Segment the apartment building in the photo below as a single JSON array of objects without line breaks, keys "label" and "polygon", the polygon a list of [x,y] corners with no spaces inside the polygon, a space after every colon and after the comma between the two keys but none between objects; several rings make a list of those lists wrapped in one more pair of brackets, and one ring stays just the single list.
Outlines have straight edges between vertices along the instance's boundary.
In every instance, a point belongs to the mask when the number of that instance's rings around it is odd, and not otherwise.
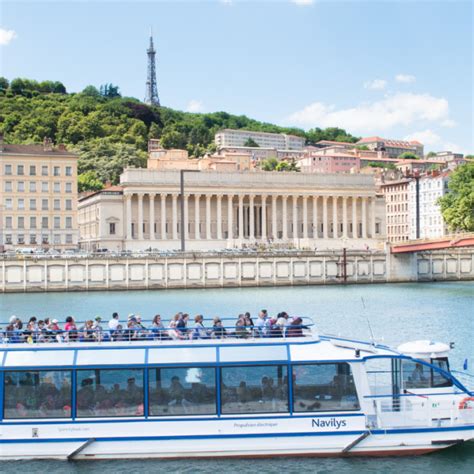
[{"label": "apartment building", "polygon": [[409,205],[409,187],[410,179],[403,179],[381,184],[380,189],[385,197],[386,213],[386,233],[388,242],[402,242],[410,239],[410,229],[411,227]]},{"label": "apartment building", "polygon": [[258,147],[282,150],[302,150],[305,145],[305,139],[306,138],[288,134],[260,132],[236,129],[225,129],[218,131],[215,135],[215,142],[218,148],[219,149],[227,147],[243,147],[250,138],[258,144]]},{"label": "apartment building", "polygon": [[10,249],[20,247],[46,247],[65,248],[76,247],[78,240],[77,209],[77,156],[69,152],[62,146],[55,148],[50,139],[45,139],[44,145],[15,145],[5,144],[0,139],[0,249]]},{"label": "apartment building", "polygon": [[357,142],[356,146],[366,146],[369,150],[386,152],[389,158],[396,158],[405,152],[411,152],[422,158],[423,156],[424,145],[417,141],[410,141],[387,139],[376,136],[370,137],[363,138]]}]

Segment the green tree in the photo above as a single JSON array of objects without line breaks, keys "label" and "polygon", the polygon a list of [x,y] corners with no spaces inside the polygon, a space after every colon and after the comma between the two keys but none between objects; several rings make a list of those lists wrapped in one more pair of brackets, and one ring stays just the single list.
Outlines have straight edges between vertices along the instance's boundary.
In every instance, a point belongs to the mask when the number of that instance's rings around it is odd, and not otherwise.
[{"label": "green tree", "polygon": [[448,183],[449,193],[439,199],[442,215],[449,228],[453,231],[474,231],[474,163],[466,163],[459,166],[452,174]]},{"label": "green tree", "polygon": [[411,152],[404,152],[397,157],[400,159],[419,159],[419,158],[415,153]]},{"label": "green tree", "polygon": [[82,94],[85,96],[93,97],[95,98],[99,98],[101,94],[100,93],[98,89],[94,86],[93,85],[89,85],[85,87],[81,93]]},{"label": "green tree", "polygon": [[435,156],[437,155],[436,152],[431,151],[427,154],[427,158],[437,157]]},{"label": "green tree", "polygon": [[467,156],[466,154],[465,159],[471,160],[474,160],[474,155],[470,154],[468,155]]},{"label": "green tree", "polygon": [[368,151],[369,149],[370,148],[366,145],[360,145],[356,146],[356,149],[363,151]]},{"label": "green tree", "polygon": [[258,143],[253,139],[250,137],[245,141],[244,146],[247,147],[259,147]]},{"label": "green tree", "polygon": [[90,170],[83,173],[78,176],[78,192],[93,191],[97,191],[103,189],[104,185],[98,178],[95,171]]},{"label": "green tree", "polygon": [[9,80],[4,77],[0,77],[0,93],[5,93],[9,87]]},{"label": "green tree", "polygon": [[119,87],[114,85],[110,83],[106,83],[106,84],[101,85],[99,91],[102,96],[108,98],[113,98],[120,97],[119,88]]},{"label": "green tree", "polygon": [[170,130],[162,133],[160,142],[162,147],[166,149],[176,148],[179,149],[185,149],[187,141],[185,135],[175,130]]},{"label": "green tree", "polygon": [[278,165],[279,163],[278,159],[274,157],[269,157],[269,158],[262,161],[261,165],[261,169],[264,171],[274,171]]}]

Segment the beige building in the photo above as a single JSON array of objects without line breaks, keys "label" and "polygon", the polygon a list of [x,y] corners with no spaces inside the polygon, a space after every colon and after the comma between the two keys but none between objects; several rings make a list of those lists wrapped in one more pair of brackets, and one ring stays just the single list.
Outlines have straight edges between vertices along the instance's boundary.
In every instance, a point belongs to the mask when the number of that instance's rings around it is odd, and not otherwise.
[{"label": "beige building", "polygon": [[46,139],[43,145],[12,145],[0,143],[0,247],[7,249],[22,247],[33,248],[40,247],[69,248],[77,246],[78,238],[77,211],[77,156],[69,152],[62,146],[55,148],[50,140]]},{"label": "beige building", "polygon": [[215,142],[218,148],[218,149],[226,147],[243,147],[249,139],[255,141],[259,147],[287,150],[302,150],[305,144],[305,138],[294,135],[279,133],[273,133],[253,131],[238,129],[222,129],[215,134]]},{"label": "beige building", "polygon": [[300,248],[356,248],[375,247],[385,240],[385,206],[383,198],[377,196],[373,177],[362,175],[324,175],[284,172],[224,172],[206,171],[185,174],[184,215],[185,227],[181,230],[180,197],[180,171],[165,171],[150,169],[126,169],[121,176],[121,188],[109,189],[79,199],[80,246],[87,249],[104,247],[114,250],[137,250],[149,248],[168,249],[180,249],[180,236],[183,229],[188,250],[201,250],[240,247],[257,243],[291,245]]},{"label": "beige building", "polygon": [[409,193],[409,187],[410,179],[404,179],[381,184],[380,189],[385,197],[386,211],[386,234],[388,242],[401,242],[409,240],[411,231]]}]

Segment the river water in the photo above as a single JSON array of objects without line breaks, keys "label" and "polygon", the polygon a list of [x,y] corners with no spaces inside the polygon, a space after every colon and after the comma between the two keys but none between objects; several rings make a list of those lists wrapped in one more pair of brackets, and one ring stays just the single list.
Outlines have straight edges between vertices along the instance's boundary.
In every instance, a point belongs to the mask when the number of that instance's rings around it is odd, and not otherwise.
[{"label": "river water", "polygon": [[[159,312],[165,320],[178,311],[185,311],[191,314],[203,314],[209,326],[214,316],[232,317],[249,310],[253,316],[264,307],[272,315],[284,310],[291,315],[311,316],[320,332],[344,335],[369,340],[372,334],[376,341],[395,346],[408,340],[427,339],[456,343],[450,358],[452,368],[460,369],[467,358],[470,372],[474,374],[474,284],[470,282],[431,283],[263,288],[179,290],[30,294],[0,294],[0,326],[4,324],[13,313],[25,321],[34,314],[39,319],[48,316],[64,321],[65,316],[72,315],[78,320],[92,319],[98,314],[106,321],[114,311],[119,312],[122,321],[132,312],[148,319]],[[368,458],[336,459],[298,459],[183,461],[92,461],[67,464],[60,462],[8,462],[0,464],[0,472],[56,472],[87,473],[104,472],[125,473],[166,471],[171,472],[299,472],[304,471],[322,473],[370,472],[439,473],[452,472],[474,472],[474,441],[442,452],[420,457],[373,459]]]}]

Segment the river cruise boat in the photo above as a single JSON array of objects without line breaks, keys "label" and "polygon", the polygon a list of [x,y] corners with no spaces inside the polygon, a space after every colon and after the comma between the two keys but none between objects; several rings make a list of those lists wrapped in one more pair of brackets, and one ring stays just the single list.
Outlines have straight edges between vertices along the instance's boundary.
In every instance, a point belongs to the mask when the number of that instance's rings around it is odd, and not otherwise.
[{"label": "river cruise boat", "polygon": [[474,438],[473,393],[466,382],[468,374],[451,372],[448,359],[450,345],[425,341],[409,342],[395,349],[380,344],[318,334],[305,319],[303,334],[275,337],[229,333],[224,337],[176,341],[153,337],[142,340],[128,341],[15,343],[6,339],[0,347],[0,459],[50,459],[187,458],[309,456],[377,456],[422,454],[445,448]]}]

